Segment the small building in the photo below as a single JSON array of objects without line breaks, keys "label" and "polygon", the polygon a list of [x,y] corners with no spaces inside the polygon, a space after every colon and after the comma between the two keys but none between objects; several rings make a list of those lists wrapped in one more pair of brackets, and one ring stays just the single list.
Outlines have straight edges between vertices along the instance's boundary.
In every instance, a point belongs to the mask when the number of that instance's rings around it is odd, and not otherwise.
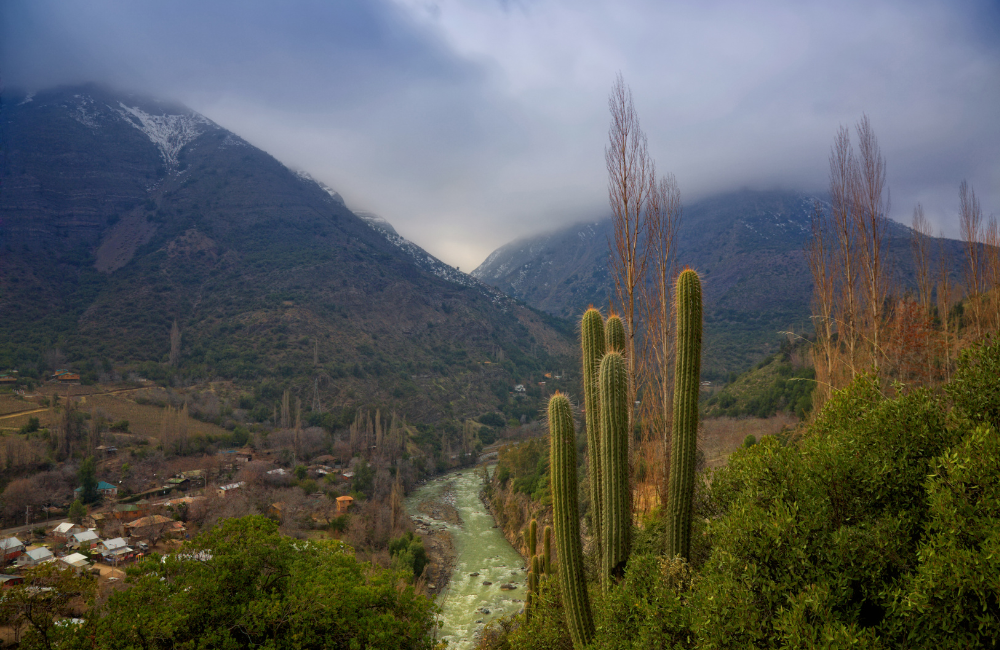
[{"label": "small building", "polygon": [[514,388],[514,392],[519,393],[524,393],[527,391],[526,390],[523,384],[516,384]]},{"label": "small building", "polygon": [[116,446],[106,445],[101,445],[95,448],[97,449],[95,450],[105,455],[112,455],[116,454],[118,450]]},{"label": "small building", "polygon": [[50,531],[49,535],[57,541],[66,542],[71,535],[84,531],[85,528],[77,524],[70,522],[63,522]]},{"label": "small building", "polygon": [[56,558],[49,549],[45,547],[38,547],[26,551],[17,559],[17,566],[37,566],[46,562],[52,561]]},{"label": "small building", "polygon": [[8,538],[0,539],[0,562],[4,563],[12,561],[18,557],[24,552],[25,548],[24,544],[14,536]]},{"label": "small building", "polygon": [[141,515],[139,506],[135,504],[120,504],[115,506],[113,513],[113,517],[118,520],[125,522],[131,521],[140,517]]},{"label": "small building", "polygon": [[336,498],[337,506],[337,516],[347,513],[349,508],[354,503],[354,498],[350,496],[341,496]]},{"label": "small building", "polygon": [[167,480],[165,488],[176,489],[180,489],[182,490],[188,488],[190,482],[188,478],[180,476],[182,477],[175,477]]},{"label": "small building", "polygon": [[0,385],[9,384],[13,384],[17,382],[17,378],[9,374],[0,374]]},{"label": "small building", "polygon": [[85,530],[70,536],[69,540],[70,546],[78,547],[84,544],[91,545],[95,545],[99,543],[100,539],[96,532],[92,530]]},{"label": "small building", "polygon": [[98,545],[97,549],[101,554],[103,560],[110,564],[116,565],[121,562],[132,558],[134,553],[133,549],[129,547],[123,538],[119,537],[110,540],[106,540]]},{"label": "small building", "polygon": [[60,562],[68,566],[77,570],[86,570],[90,567],[90,563],[88,562],[87,557],[79,553],[75,553],[59,558]]},{"label": "small building", "polygon": [[218,488],[218,493],[220,497],[225,497],[232,493],[241,488],[245,485],[245,482],[241,481],[225,485]]},{"label": "small building", "polygon": [[[98,484],[97,489],[98,493],[103,497],[112,498],[116,497],[118,489],[116,486],[101,480]],[[76,488],[74,491],[78,498],[82,493],[82,486]]]},{"label": "small building", "polygon": [[167,530],[167,526],[174,522],[171,518],[160,515],[151,515],[136,520],[124,526],[132,539],[146,539],[159,536]]},{"label": "small building", "polygon": [[289,472],[283,468],[276,468],[266,472],[266,475],[276,477],[282,477],[290,475],[290,472]]},{"label": "small building", "polygon": [[7,587],[11,587],[20,584],[22,584],[24,579],[23,576],[18,575],[14,575],[0,574],[0,588]]},{"label": "small building", "polygon": [[246,463],[250,462],[253,458],[252,451],[245,449],[235,452],[234,457],[237,462]]}]

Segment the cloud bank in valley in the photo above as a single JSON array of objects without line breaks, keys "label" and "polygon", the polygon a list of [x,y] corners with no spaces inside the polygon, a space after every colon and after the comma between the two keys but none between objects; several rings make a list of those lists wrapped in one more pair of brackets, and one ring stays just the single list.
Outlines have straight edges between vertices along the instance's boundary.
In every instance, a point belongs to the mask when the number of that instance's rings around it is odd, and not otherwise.
[{"label": "cloud bank in valley", "polygon": [[304,170],[340,191],[352,208],[380,213],[403,234],[450,263],[469,271],[495,247],[516,237],[607,214],[603,150],[607,129],[607,94],[619,70],[630,85],[659,170],[675,172],[686,200],[745,186],[823,191],[827,182],[827,156],[837,127],[869,114],[887,159],[894,217],[907,222],[915,201],[921,201],[938,229],[957,237],[957,185],[965,178],[976,188],[987,213],[1000,211],[1000,10],[995,3],[934,1],[821,3],[712,1],[707,3],[607,2],[556,0],[379,0],[371,2],[244,1],[139,3],[122,0],[13,0],[4,4],[0,33],[3,83],[33,89],[63,83],[98,81],[182,101],[295,168]]}]

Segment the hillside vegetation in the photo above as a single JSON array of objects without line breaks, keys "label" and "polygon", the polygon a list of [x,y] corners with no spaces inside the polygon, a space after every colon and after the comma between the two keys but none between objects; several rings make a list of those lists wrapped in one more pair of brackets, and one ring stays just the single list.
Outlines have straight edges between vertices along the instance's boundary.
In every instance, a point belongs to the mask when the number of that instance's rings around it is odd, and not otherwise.
[{"label": "hillside vegetation", "polygon": [[[645,518],[634,532],[633,552],[622,580],[603,590],[591,582],[596,627],[595,648],[942,648],[995,648],[1000,641],[1000,549],[996,533],[1000,517],[1000,343],[995,340],[965,350],[942,394],[920,389],[886,398],[870,376],[860,376],[846,389],[837,391],[801,436],[786,442],[771,436],[732,455],[727,466],[705,474],[695,497],[695,525],[690,563],[664,557],[666,521],[659,512]],[[479,648],[572,648],[557,580],[544,581],[531,616],[498,621],[482,637]]]}]

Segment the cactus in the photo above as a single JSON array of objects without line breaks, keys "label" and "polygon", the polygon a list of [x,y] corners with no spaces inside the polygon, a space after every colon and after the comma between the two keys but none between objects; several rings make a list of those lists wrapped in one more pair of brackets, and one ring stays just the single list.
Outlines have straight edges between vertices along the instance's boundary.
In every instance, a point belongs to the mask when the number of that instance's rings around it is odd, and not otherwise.
[{"label": "cactus", "polygon": [[551,526],[546,526],[543,533],[543,564],[542,569],[546,576],[551,576],[551,536],[552,530]]},{"label": "cactus", "polygon": [[676,306],[677,320],[672,439],[667,507],[667,557],[679,556],[687,560],[690,554],[692,506],[694,488],[698,419],[698,397],[699,393],[702,327],[702,301],[700,281],[696,271],[687,269],[678,276],[676,287]]},{"label": "cactus", "polygon": [[601,568],[602,584],[606,590],[610,587],[611,579],[622,576],[630,551],[632,521],[628,455],[628,384],[626,362],[619,352],[610,352],[601,360],[599,381],[601,409],[601,436],[603,491],[603,555]]},{"label": "cactus", "polygon": [[624,354],[626,347],[626,332],[621,318],[615,314],[610,315],[605,324],[606,334],[606,347],[608,352],[615,351]]},{"label": "cactus", "polygon": [[551,484],[555,533],[558,556],[558,569],[567,623],[574,646],[580,649],[593,640],[595,629],[584,575],[582,546],[580,536],[577,491],[575,431],[569,401],[566,396],[557,392],[550,400],[548,408],[550,447]]},{"label": "cactus", "polygon": [[537,521],[533,518],[530,523],[528,531],[528,555],[532,557],[536,555],[537,549]]},{"label": "cactus", "polygon": [[541,573],[540,567],[541,565],[541,558],[537,555],[532,556],[532,571],[535,577],[535,586],[537,591],[538,584]]},{"label": "cactus", "polygon": [[600,312],[591,306],[583,316],[581,323],[581,342],[583,358],[583,384],[585,404],[585,419],[588,449],[588,462],[591,503],[591,532],[596,543],[598,562],[602,556],[601,544],[602,530],[601,522],[602,512],[602,500],[600,433],[600,404],[597,384],[600,360],[604,356],[606,347],[604,322]]}]

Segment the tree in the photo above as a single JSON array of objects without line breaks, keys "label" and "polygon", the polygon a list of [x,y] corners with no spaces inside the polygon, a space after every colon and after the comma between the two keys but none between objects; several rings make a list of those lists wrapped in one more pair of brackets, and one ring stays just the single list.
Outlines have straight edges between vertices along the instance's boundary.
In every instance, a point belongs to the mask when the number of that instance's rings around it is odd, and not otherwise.
[{"label": "tree", "polygon": [[81,500],[85,503],[92,503],[98,500],[99,494],[97,489],[98,483],[96,476],[96,466],[94,456],[88,456],[81,464],[77,474],[77,479],[81,488]]},{"label": "tree", "polygon": [[966,283],[977,331],[977,336],[981,336],[982,322],[981,323],[982,263],[980,251],[980,242],[982,234],[982,211],[974,190],[964,179],[960,186],[960,227],[962,239],[965,241],[967,254]]},{"label": "tree", "polygon": [[84,516],[86,516],[87,512],[85,507],[80,499],[76,499],[72,504],[69,510],[68,516],[74,524],[81,524]]},{"label": "tree", "polygon": [[[645,215],[652,177],[655,173],[648,153],[646,136],[641,128],[630,89],[619,72],[608,100],[611,119],[605,157],[609,177],[608,188],[614,231],[610,264],[618,303],[621,309],[627,336],[627,360],[629,375],[629,405],[633,404],[639,391],[635,350],[637,289],[645,277],[646,257],[642,248],[646,225]],[[629,432],[633,429],[634,408],[629,408]]]},{"label": "tree", "polygon": [[24,626],[29,626],[29,631],[21,643],[20,648],[43,648],[50,650],[55,647],[57,637],[72,630],[57,627],[55,616],[71,616],[74,603],[88,599],[96,589],[96,582],[86,573],[77,573],[74,569],[61,566],[59,562],[51,562],[26,569],[23,573],[23,583],[4,590],[0,605],[0,624],[11,626],[17,635]]},{"label": "tree", "polygon": [[77,634],[75,639],[102,650],[123,648],[212,647],[245,648],[410,648],[431,649],[435,607],[430,600],[415,593],[412,587],[399,587],[403,572],[385,571],[357,561],[349,547],[338,542],[303,542],[281,536],[276,523],[260,516],[224,520],[163,560],[155,555],[128,570],[130,588],[113,594]]}]

